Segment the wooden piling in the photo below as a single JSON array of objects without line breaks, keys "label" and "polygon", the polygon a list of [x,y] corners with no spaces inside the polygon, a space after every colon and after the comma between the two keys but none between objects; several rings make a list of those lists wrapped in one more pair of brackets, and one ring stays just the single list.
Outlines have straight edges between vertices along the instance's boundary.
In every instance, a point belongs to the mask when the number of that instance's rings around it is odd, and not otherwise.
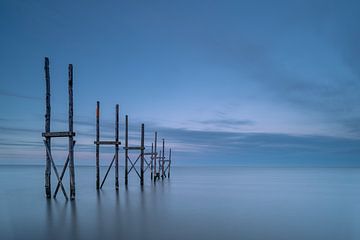
[{"label": "wooden piling", "polygon": [[152,143],[151,148],[151,159],[150,166],[151,180],[153,180],[153,168],[154,154],[154,143]]},{"label": "wooden piling", "polygon": [[119,188],[119,155],[118,157],[119,149],[119,104],[117,104],[116,107],[116,117],[115,134],[115,142],[116,140],[115,149],[115,187],[117,191]]},{"label": "wooden piling", "polygon": [[157,173],[156,169],[157,155],[157,132],[155,132],[154,141],[154,150],[155,154],[154,159],[154,170],[153,168],[154,174],[154,181],[156,181],[157,176],[156,171]]},{"label": "wooden piling", "polygon": [[[73,135],[72,135],[70,136],[69,137],[69,161],[70,181],[70,198],[71,200],[75,199],[75,182],[74,161],[74,152]],[[69,64],[68,71],[69,79],[68,83],[69,101],[69,132],[73,134],[73,68],[72,64]]]},{"label": "wooden piling", "polygon": [[144,124],[142,124],[141,127],[141,154],[140,152],[141,156],[140,169],[140,184],[143,185],[144,185],[144,148],[145,150],[144,143]]},{"label": "wooden piling", "polygon": [[[100,156],[99,154],[100,148],[99,144],[96,144],[96,189],[99,189],[100,187],[100,165],[99,161]],[[100,140],[100,103],[101,102],[97,101],[96,114],[96,142],[99,142]]]},{"label": "wooden piling", "polygon": [[165,153],[164,155],[165,151],[165,140],[163,137],[162,142],[162,160],[161,158],[162,162],[162,175],[161,173],[162,180],[165,176],[164,169],[165,157]]},{"label": "wooden piling", "polygon": [[126,115],[125,118],[125,185],[128,185],[128,115]]},{"label": "wooden piling", "polygon": [[171,162],[171,152],[172,154],[171,149],[170,147],[169,153],[169,157],[168,170],[168,178],[170,178],[170,174]]},{"label": "wooden piling", "polygon": [[[46,104],[45,125],[45,133],[49,133],[50,131],[50,118],[51,114],[50,93],[50,77],[49,64],[49,60],[46,56],[45,59],[44,69],[45,73],[46,91]],[[51,160],[48,154],[46,152],[46,157],[45,178],[45,193],[47,198],[51,198]],[[50,149],[51,150],[51,137],[47,137],[45,138],[46,144]]]}]

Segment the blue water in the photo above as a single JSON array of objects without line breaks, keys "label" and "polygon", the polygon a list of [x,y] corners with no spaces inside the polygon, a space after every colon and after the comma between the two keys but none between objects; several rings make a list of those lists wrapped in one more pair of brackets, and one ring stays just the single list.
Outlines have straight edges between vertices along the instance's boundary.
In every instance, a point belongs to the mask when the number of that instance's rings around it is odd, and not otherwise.
[{"label": "blue water", "polygon": [[[48,200],[44,197],[43,180],[43,166],[0,166],[0,239],[169,239],[263,239],[285,240],[310,239],[343,240],[360,239],[360,169],[342,168],[260,168],[222,167],[193,168],[187,167],[173,168],[171,179],[166,179],[153,185],[147,175],[144,188],[140,188],[138,179],[131,177],[129,187],[125,190],[122,177],[120,190],[117,195],[113,186],[113,175],[109,175],[109,180],[98,193],[95,189],[95,170],[91,167],[76,167],[76,201],[66,201],[60,192],[56,200]],[[68,188],[67,180],[64,185]]]}]

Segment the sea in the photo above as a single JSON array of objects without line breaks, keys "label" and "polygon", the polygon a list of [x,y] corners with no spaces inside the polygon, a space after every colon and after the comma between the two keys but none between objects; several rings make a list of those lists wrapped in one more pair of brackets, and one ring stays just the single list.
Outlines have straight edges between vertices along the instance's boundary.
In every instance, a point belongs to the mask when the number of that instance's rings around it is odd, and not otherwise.
[{"label": "sea", "polygon": [[[128,186],[124,185],[124,169],[120,167],[120,190],[115,192],[114,181],[114,172],[112,169],[102,189],[95,190],[95,168],[86,166],[76,167],[76,201],[66,200],[60,191],[56,199],[46,199],[44,192],[44,166],[18,166],[0,165],[0,239],[38,239],[122,239],[127,240],[135,239],[178,240],[201,239],[282,240],[360,240],[360,168],[315,168],[247,167],[221,166],[172,167],[170,178],[166,178],[155,183],[151,181],[149,173],[145,174],[145,184],[141,188],[139,179],[136,174],[131,175]],[[68,174],[64,179],[64,188],[69,189]],[[53,191],[56,184],[54,173],[52,183]],[[100,172],[104,176],[106,170],[104,166]]]}]

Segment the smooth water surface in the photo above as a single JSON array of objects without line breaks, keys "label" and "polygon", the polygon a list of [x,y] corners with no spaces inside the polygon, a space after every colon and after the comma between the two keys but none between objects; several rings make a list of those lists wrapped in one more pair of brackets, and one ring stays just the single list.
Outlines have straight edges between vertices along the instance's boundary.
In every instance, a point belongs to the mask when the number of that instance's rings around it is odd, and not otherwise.
[{"label": "smooth water surface", "polygon": [[[173,167],[171,178],[152,184],[149,176],[146,176],[144,188],[139,187],[139,180],[132,176],[127,190],[123,183],[123,169],[120,169],[121,185],[118,194],[114,189],[113,175],[109,175],[108,181],[100,192],[95,191],[95,169],[91,167],[76,167],[76,201],[66,201],[60,191],[56,199],[47,200],[44,196],[44,166],[0,166],[0,239],[177,239],[273,239],[280,240],[315,239],[337,240],[360,239],[360,169],[342,168],[252,168],[230,167]],[[68,175],[64,185],[68,188]],[[53,177],[53,189],[56,183]]]}]

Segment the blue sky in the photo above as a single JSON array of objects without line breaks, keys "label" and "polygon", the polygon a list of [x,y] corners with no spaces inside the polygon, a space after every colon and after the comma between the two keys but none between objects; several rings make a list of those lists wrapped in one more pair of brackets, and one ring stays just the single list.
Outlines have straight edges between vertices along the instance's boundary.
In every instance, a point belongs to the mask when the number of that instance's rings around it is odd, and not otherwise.
[{"label": "blue sky", "polygon": [[[140,123],[145,122],[147,143],[151,145],[152,131],[158,130],[160,138],[165,137],[173,149],[177,164],[290,165],[359,166],[360,142],[360,56],[359,40],[360,36],[360,4],[355,1],[127,1],[65,1],[59,2],[2,0],[0,4],[0,108],[0,163],[43,163],[44,149],[40,135],[43,128],[44,96],[43,57],[50,57],[52,87],[53,130],[65,130],[67,114],[67,63],[74,64],[75,129],[77,133],[77,164],[92,164],[94,160],[95,108],[97,100],[101,101],[104,137],[112,137],[115,104],[120,103],[121,121],[127,113],[130,117],[132,141],[136,144]],[[66,141],[56,141],[56,157],[64,157],[62,149]],[[112,149],[103,149],[110,157]]]}]

